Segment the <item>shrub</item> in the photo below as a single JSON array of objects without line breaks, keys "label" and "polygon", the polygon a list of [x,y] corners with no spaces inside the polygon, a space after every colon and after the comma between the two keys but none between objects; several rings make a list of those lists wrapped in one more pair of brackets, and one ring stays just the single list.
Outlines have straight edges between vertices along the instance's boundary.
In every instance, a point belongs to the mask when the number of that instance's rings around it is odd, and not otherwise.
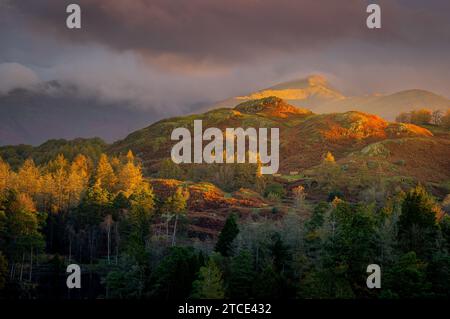
[{"label": "shrub", "polygon": [[332,191],[328,194],[328,198],[327,200],[328,202],[332,202],[336,197],[340,199],[343,199],[343,195],[341,191],[335,190],[333,191]]},{"label": "shrub", "polygon": [[268,198],[270,194],[273,194],[281,198],[285,196],[285,190],[283,186],[281,184],[277,183],[272,183],[267,186],[264,192],[264,196]]}]

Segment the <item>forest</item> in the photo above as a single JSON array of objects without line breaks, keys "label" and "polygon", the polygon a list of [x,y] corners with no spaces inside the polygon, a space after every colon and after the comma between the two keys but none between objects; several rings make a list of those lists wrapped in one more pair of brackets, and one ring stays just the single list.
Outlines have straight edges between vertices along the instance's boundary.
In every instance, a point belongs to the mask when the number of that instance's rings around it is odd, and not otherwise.
[{"label": "forest", "polygon": [[[177,299],[267,298],[272,299],[343,299],[449,298],[450,294],[450,201],[439,202],[420,184],[386,197],[380,202],[354,202],[338,191],[330,192],[326,201],[305,200],[305,188],[299,186],[288,193],[279,185],[258,174],[254,167],[248,167],[242,178],[248,177],[248,185],[270,202],[289,201],[289,210],[282,210],[275,204],[268,216],[250,217],[231,207],[218,236],[204,239],[189,235],[187,214],[192,200],[187,183],[183,181],[165,197],[158,196],[152,186],[152,178],[144,177],[140,161],[129,151],[126,155],[112,156],[102,154],[95,158],[80,154],[67,159],[62,153],[51,160],[37,164],[30,158],[13,169],[5,160],[0,160],[0,299]],[[82,268],[82,289],[66,288],[66,266],[75,263]],[[379,264],[382,270],[381,289],[368,289],[366,285],[368,264]],[[324,161],[335,162],[329,152]],[[245,164],[232,164],[239,168]]]}]

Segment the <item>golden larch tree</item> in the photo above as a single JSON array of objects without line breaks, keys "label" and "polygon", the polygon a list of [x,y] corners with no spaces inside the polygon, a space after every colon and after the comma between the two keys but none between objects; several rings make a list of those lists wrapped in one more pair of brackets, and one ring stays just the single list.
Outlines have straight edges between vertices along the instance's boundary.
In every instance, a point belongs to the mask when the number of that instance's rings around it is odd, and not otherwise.
[{"label": "golden larch tree", "polygon": [[80,154],[76,156],[70,166],[68,177],[68,201],[69,207],[75,207],[79,202],[83,193],[87,188],[90,176],[89,171],[89,165],[88,160],[85,156]]},{"label": "golden larch tree", "polygon": [[96,170],[95,175],[95,185],[104,189],[110,192],[114,192],[116,188],[117,178],[113,169],[110,163],[106,154],[101,154]]},{"label": "golden larch tree", "polygon": [[27,159],[19,170],[14,181],[15,187],[19,192],[27,194],[32,197],[35,198],[40,191],[41,187],[41,175],[39,170],[32,159]]},{"label": "golden larch tree", "polygon": [[8,188],[10,183],[10,179],[11,179],[13,173],[10,168],[9,164],[3,161],[1,157],[0,158],[0,192],[1,192]]}]

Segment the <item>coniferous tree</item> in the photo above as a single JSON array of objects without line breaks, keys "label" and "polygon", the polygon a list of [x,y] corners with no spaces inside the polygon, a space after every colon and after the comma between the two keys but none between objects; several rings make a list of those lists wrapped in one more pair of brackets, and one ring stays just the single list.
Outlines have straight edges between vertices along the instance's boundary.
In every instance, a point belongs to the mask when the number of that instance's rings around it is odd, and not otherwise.
[{"label": "coniferous tree", "polygon": [[16,175],[14,183],[14,187],[17,191],[21,193],[25,193],[34,198],[35,198],[37,194],[41,188],[41,175],[38,168],[32,159],[27,159],[21,167]]},{"label": "coniferous tree", "polygon": [[414,251],[421,258],[430,258],[436,248],[437,233],[438,229],[437,225],[434,201],[422,186],[418,186],[407,193],[402,205],[401,212],[399,219],[399,242],[401,247],[404,252]]},{"label": "coniferous tree", "polygon": [[228,297],[233,298],[241,298],[246,299],[252,297],[252,290],[255,277],[255,271],[253,265],[253,258],[250,252],[246,250],[242,250],[237,256],[233,257],[231,262],[227,293]]},{"label": "coniferous tree", "polygon": [[383,282],[384,287],[382,293],[382,297],[389,298],[407,298],[430,297],[430,292],[431,284],[426,277],[426,263],[418,259],[415,252],[410,252],[401,256],[397,262],[392,267],[386,271]]},{"label": "coniferous tree", "polygon": [[199,278],[193,283],[193,287],[192,298],[201,299],[223,299],[225,294],[224,288],[223,275],[220,269],[217,265],[213,259],[210,259],[206,265],[200,268],[199,274]]},{"label": "coniferous tree", "polygon": [[9,164],[3,161],[1,157],[0,158],[0,193],[4,191],[9,187],[11,182],[10,180],[12,176],[13,173],[10,168]]},{"label": "coniferous tree", "polygon": [[[6,258],[0,250],[0,292],[5,286],[7,281],[8,267],[8,263]],[[0,295],[1,297],[1,293]]]},{"label": "coniferous tree", "polygon": [[215,251],[219,252],[221,255],[226,257],[230,255],[233,241],[239,233],[239,229],[236,220],[236,216],[233,214],[229,215],[221,232],[219,235],[218,241],[215,247]]},{"label": "coniferous tree", "polygon": [[140,166],[135,164],[133,152],[129,151],[126,157],[127,161],[124,165],[119,168],[118,179],[117,177],[118,183],[118,189],[124,192],[127,197],[137,190],[143,182],[142,170]]},{"label": "coniferous tree", "polygon": [[114,192],[116,188],[117,178],[114,171],[112,166],[108,159],[108,157],[104,154],[102,154],[99,159],[96,170],[94,178],[95,178],[95,184],[104,189],[110,192]]},{"label": "coniferous tree", "polygon": [[157,298],[172,299],[183,299],[189,297],[195,277],[202,265],[202,261],[198,253],[191,247],[171,247],[169,250],[169,255],[164,258],[158,266],[152,275],[153,287],[152,295]]}]

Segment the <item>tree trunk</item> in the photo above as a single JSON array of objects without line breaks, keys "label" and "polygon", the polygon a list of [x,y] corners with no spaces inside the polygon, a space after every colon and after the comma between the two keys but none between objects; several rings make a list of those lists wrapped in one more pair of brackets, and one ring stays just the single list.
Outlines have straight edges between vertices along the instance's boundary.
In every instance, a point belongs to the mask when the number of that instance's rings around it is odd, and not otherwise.
[{"label": "tree trunk", "polygon": [[178,214],[176,214],[174,227],[172,239],[172,246],[174,246],[176,241],[176,234],[177,228],[178,218]]},{"label": "tree trunk", "polygon": [[117,266],[118,262],[119,248],[119,243],[120,239],[118,229],[118,223],[115,223],[115,253],[116,251],[115,259],[115,263]]},{"label": "tree trunk", "polygon": [[72,246],[72,235],[69,235],[69,265],[71,262]]},{"label": "tree trunk", "polygon": [[10,278],[10,280],[13,280],[14,279],[15,269],[15,263],[13,263],[15,262],[11,263]]},{"label": "tree trunk", "polygon": [[110,239],[111,227],[112,226],[108,225],[107,236],[107,246],[108,260],[108,264],[110,264],[110,249],[111,251],[110,243]]},{"label": "tree trunk", "polygon": [[168,242],[169,234],[169,217],[167,217],[166,222],[166,239]]},{"label": "tree trunk", "polygon": [[23,253],[22,256],[21,268],[20,273],[20,282],[22,282],[23,276],[24,261],[25,259],[25,253]]},{"label": "tree trunk", "polygon": [[33,248],[30,248],[30,266],[29,277],[29,281],[33,280],[32,279],[33,262]]}]

